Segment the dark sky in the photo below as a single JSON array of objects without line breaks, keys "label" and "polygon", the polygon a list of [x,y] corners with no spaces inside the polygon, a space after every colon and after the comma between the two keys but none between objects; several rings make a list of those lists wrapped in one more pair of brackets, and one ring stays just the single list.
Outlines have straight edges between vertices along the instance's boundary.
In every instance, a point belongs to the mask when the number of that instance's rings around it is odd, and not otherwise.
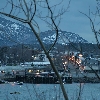
[{"label": "dark sky", "polygon": [[[91,18],[94,20],[95,19],[96,29],[98,30],[98,26],[100,25],[97,25],[97,24],[99,20],[96,16],[96,18],[96,20],[95,17],[95,16],[92,13],[94,13],[95,13],[96,9],[96,0],[71,0],[69,9],[68,10],[62,17],[62,18],[61,22],[59,26],[61,30],[71,32],[78,34],[82,37],[90,42],[96,43],[95,42],[94,33],[92,31],[90,26],[90,22],[88,18],[79,12],[80,11],[88,15],[89,15],[89,11],[90,8],[90,12],[93,12],[91,13],[90,14]],[[63,8],[67,8],[68,2],[68,0],[63,0],[63,3],[60,5],[58,6],[60,7],[55,10],[59,9],[58,10],[63,7]],[[41,31],[47,31],[48,29],[42,22],[40,25],[41,29]],[[49,0],[51,4],[56,4],[60,1],[62,0],[51,0],[51,1]],[[0,2],[0,7],[5,6],[6,4],[6,0],[2,0],[2,2]],[[9,5],[8,8],[4,8],[7,9],[4,11],[7,11],[10,7]],[[16,0],[14,0],[15,3]],[[31,1],[29,0],[28,0],[26,1]],[[44,12],[46,12],[45,10]]]}]

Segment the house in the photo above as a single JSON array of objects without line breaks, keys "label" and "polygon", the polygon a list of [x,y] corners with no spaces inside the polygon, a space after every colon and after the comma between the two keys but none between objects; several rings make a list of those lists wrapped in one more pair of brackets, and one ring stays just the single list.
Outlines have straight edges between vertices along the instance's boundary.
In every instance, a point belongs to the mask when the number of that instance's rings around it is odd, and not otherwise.
[{"label": "house", "polygon": [[100,71],[100,65],[98,60],[94,58],[89,57],[91,58],[86,58],[84,61],[84,72],[95,72],[93,71],[98,72]]},{"label": "house", "polygon": [[[43,50],[41,53],[40,53],[36,56],[34,56],[34,60],[38,60],[42,61],[49,62],[49,61],[45,53],[44,52]],[[50,53],[49,54],[51,58],[54,58],[54,54]]]}]

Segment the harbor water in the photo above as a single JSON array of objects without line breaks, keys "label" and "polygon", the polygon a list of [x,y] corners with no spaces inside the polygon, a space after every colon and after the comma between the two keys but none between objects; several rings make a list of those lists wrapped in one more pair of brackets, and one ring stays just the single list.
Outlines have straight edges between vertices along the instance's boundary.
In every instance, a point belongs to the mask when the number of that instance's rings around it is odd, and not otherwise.
[{"label": "harbor water", "polygon": [[[19,85],[13,82],[9,82],[11,83],[1,84],[0,85],[0,100],[64,100],[62,92],[60,88],[60,85],[58,84],[29,84],[23,83],[23,85]],[[64,84],[66,90],[69,98],[69,100],[77,100],[79,93],[79,92],[81,88],[80,96],[81,100],[100,100],[100,83],[94,83],[96,84],[90,83],[74,83],[70,84]]]}]

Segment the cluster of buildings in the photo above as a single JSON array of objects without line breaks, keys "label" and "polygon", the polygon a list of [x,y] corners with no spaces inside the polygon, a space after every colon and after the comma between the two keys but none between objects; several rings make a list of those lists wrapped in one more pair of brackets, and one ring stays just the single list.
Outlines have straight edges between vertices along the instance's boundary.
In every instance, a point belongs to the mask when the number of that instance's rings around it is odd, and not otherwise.
[{"label": "cluster of buildings", "polygon": [[[31,73],[33,69],[37,69],[52,70],[50,63],[48,59],[44,53],[43,51],[35,50],[33,51],[32,49],[28,49],[22,46],[22,49],[20,49],[20,48],[16,50],[15,48],[11,49],[13,48],[7,48],[8,51],[2,53],[0,57],[1,57],[0,65],[1,65],[0,69],[1,73],[5,73],[3,72],[9,73],[9,71],[12,75],[19,71],[21,73],[23,73],[23,69],[24,70],[28,68],[29,69],[28,72]],[[64,70],[68,72],[69,73],[70,73],[70,69],[69,64],[71,63],[74,67],[74,68],[79,70],[81,72],[93,72],[94,69],[96,72],[100,72],[100,59],[99,55],[89,54],[91,55],[86,54],[86,52],[83,52],[82,54],[78,52],[72,51],[68,52],[70,51],[64,52],[59,52],[55,51],[55,52],[50,53],[50,56],[54,64],[58,70],[63,70],[64,72]],[[4,64],[3,62],[2,60],[4,60]]]},{"label": "cluster of buildings", "polygon": [[85,72],[92,73],[95,71],[96,72],[100,72],[100,57],[98,55],[90,56],[86,56],[86,58],[83,52],[83,54],[76,52],[70,52],[70,53],[62,57],[62,59],[63,65],[65,69],[70,69],[68,65],[70,64],[68,63],[71,63],[75,69],[79,69],[81,72]]}]

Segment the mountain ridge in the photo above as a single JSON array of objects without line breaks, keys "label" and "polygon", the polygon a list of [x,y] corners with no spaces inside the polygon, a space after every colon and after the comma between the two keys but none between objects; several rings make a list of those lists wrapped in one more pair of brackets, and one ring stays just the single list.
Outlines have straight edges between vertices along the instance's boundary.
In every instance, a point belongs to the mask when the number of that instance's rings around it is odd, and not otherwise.
[{"label": "mountain ridge", "polygon": [[[16,23],[10,20],[8,20],[4,18],[0,17],[0,23],[1,21],[0,26],[0,46],[6,46],[6,45],[8,46],[18,44],[38,44],[37,40],[31,29],[27,27],[22,24]],[[60,44],[64,45],[70,42],[75,43],[88,43],[88,41],[84,39],[77,34],[70,32],[59,30],[58,35],[59,33],[57,43]],[[54,43],[56,36],[56,32],[53,30],[47,30],[49,31],[42,32],[40,33],[40,37],[43,43],[45,44],[49,44]]]}]

